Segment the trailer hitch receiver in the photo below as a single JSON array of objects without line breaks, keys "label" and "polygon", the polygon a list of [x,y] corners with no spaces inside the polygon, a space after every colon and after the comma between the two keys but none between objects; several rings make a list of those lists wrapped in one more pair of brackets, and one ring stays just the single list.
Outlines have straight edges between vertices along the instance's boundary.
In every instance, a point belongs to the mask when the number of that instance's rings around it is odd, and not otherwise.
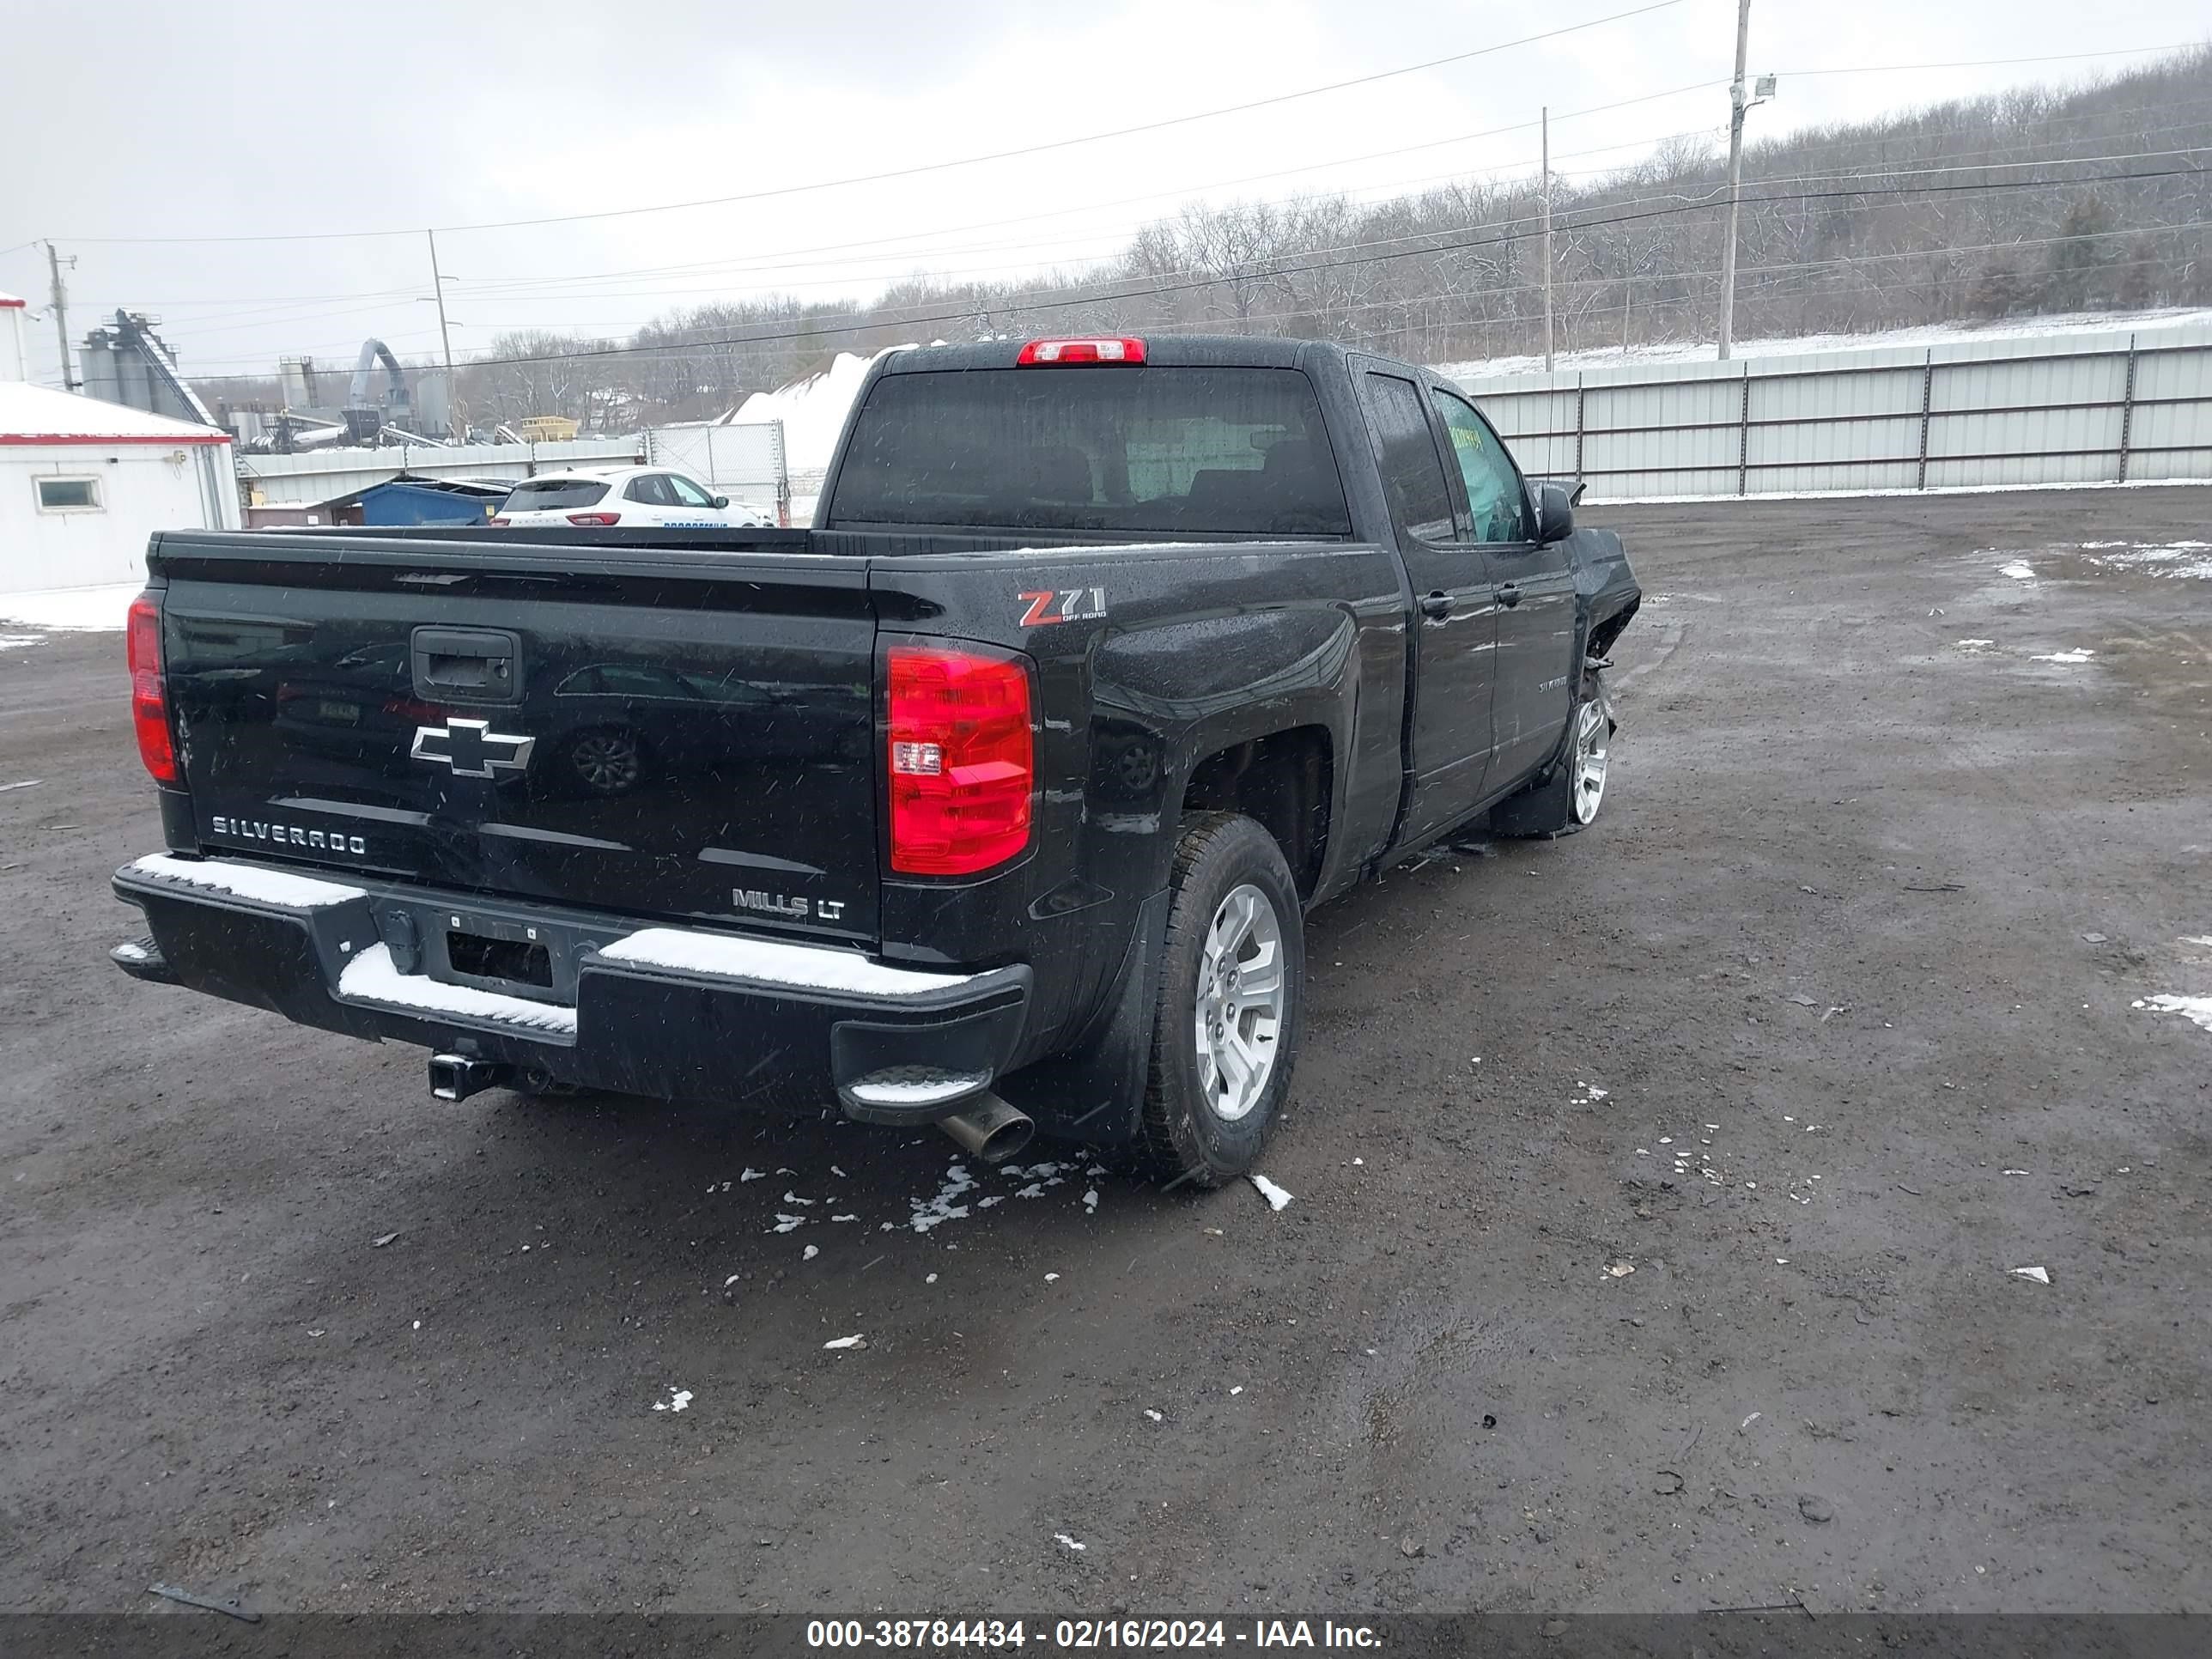
[{"label": "trailer hitch receiver", "polygon": [[432,1055],[428,1061],[428,1081],[434,1098],[458,1103],[483,1091],[501,1085],[511,1080],[514,1068],[510,1065],[450,1053]]}]

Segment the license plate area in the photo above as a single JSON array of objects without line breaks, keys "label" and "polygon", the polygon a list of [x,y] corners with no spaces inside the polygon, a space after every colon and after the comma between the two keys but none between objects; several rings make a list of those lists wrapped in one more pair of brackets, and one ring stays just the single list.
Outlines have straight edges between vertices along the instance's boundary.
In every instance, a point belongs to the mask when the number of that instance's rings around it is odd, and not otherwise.
[{"label": "license plate area", "polygon": [[477,933],[449,930],[447,935],[447,958],[457,977],[474,982],[488,981],[516,988],[529,987],[551,991],[554,982],[550,950],[544,943],[496,938]]},{"label": "license plate area", "polygon": [[380,907],[379,929],[388,943],[398,940],[394,958],[410,954],[417,964],[413,969],[434,980],[561,1006],[574,1006],[581,958],[620,933],[551,918],[520,919],[493,910],[425,906],[397,902]]}]

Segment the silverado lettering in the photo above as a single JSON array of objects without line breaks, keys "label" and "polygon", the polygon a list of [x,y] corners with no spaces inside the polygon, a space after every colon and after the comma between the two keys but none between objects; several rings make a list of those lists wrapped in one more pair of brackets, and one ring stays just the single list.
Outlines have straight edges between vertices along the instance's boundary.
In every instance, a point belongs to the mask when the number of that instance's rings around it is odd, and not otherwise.
[{"label": "silverado lettering", "polygon": [[[151,938],[114,956],[126,973],[239,999],[355,1037],[418,1043],[442,1098],[494,1087],[567,1087],[941,1127],[981,1158],[1009,1157],[1032,1133],[1133,1151],[1170,1183],[1215,1187],[1251,1170],[1289,1092],[1304,1023],[1304,915],[1370,873],[1463,832],[1554,837],[1589,825],[1606,795],[1613,720],[1603,659],[1641,601],[1617,537],[1577,525],[1573,483],[1527,478],[1466,395],[1435,373],[1319,342],[1244,337],[994,342],[884,353],[860,386],[808,531],[557,524],[158,534],[131,629],[133,730],[161,796],[167,858],[115,877]],[[374,825],[370,837],[213,810],[234,800],[327,803]],[[203,884],[161,878],[177,858],[223,865]],[[339,866],[344,883],[284,880]]]},{"label": "silverado lettering", "polygon": [[239,840],[267,842],[362,858],[368,854],[365,837],[259,820],[246,820],[216,814],[209,819],[210,834]]}]

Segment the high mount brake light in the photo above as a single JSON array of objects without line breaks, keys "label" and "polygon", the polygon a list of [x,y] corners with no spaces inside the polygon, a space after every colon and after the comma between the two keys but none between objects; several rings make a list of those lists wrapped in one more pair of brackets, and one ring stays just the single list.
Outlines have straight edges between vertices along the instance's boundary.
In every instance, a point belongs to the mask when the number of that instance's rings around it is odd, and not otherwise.
[{"label": "high mount brake light", "polygon": [[144,592],[131,603],[127,619],[126,649],[131,687],[131,702],[134,728],[142,760],[156,784],[173,787],[181,785],[181,775],[171,728],[163,670],[160,605],[153,592]]},{"label": "high mount brake light", "polygon": [[1146,344],[1143,339],[1126,337],[1031,340],[1023,347],[1017,359],[1017,366],[1042,366],[1112,363],[1142,366],[1146,361]]},{"label": "high mount brake light", "polygon": [[969,875],[1003,864],[1030,843],[1036,774],[1029,668],[1021,658],[981,650],[891,647],[886,656],[890,865],[900,874]]}]

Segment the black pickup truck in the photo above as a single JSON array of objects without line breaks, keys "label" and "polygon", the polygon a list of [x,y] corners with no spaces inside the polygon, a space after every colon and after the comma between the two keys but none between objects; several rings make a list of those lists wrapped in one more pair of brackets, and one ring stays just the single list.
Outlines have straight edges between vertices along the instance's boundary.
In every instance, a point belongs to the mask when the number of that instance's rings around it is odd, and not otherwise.
[{"label": "black pickup truck", "polygon": [[1474,405],[1437,374],[1322,343],[1158,337],[936,347],[886,353],[860,390],[809,531],[501,529],[157,535],[129,631],[134,720],[167,842],[114,878],[147,929],[113,953],[125,972],[269,1008],[305,1025],[426,1047],[436,1095],[582,1088],[680,1101],[842,1111],[871,1123],[940,1125],[987,1158],[1044,1133],[1131,1152],[1166,1178],[1212,1186],[1249,1170],[1289,1087],[1303,1018],[1304,913],[1391,861],[1464,828],[1551,836],[1589,823],[1602,799],[1613,719],[1599,670],[1641,598],[1615,535],[1574,526],[1571,488],[1526,479]]}]

